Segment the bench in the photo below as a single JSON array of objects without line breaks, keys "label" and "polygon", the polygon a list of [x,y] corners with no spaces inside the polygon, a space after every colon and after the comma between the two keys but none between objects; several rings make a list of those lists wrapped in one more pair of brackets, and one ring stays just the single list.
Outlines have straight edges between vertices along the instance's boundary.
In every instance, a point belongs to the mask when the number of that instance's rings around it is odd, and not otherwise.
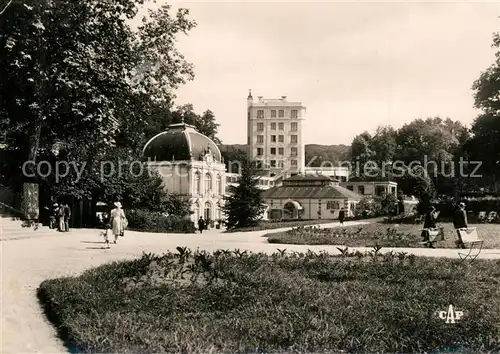
[{"label": "bench", "polygon": [[470,257],[471,261],[475,260],[482,250],[484,241],[479,238],[476,228],[463,228],[459,230],[462,241],[468,249],[468,253],[467,254],[459,252],[459,257],[464,260]]},{"label": "bench", "polygon": [[420,244],[426,245],[431,247],[434,242],[440,241],[444,241],[444,230],[443,226],[438,228],[427,228],[419,229],[419,231],[427,232],[428,236],[428,238],[427,236],[428,241],[421,241]]}]

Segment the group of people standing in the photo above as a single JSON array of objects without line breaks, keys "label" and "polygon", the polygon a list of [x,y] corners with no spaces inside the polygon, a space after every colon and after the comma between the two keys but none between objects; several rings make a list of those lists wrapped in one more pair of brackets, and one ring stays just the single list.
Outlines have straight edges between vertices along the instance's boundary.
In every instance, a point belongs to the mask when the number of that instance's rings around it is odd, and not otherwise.
[{"label": "group of people standing", "polygon": [[[458,205],[453,215],[453,224],[456,231],[457,237],[456,244],[458,248],[466,248],[462,239],[461,233],[460,229],[467,229],[468,227],[467,213],[465,209],[465,204],[462,202],[458,204]],[[423,242],[431,248],[434,248],[430,236],[429,229],[437,229],[437,222],[440,212],[435,210],[437,209],[431,205],[425,215],[424,222],[423,230],[421,235],[423,239]]]},{"label": "group of people standing", "polygon": [[71,216],[71,209],[67,203],[63,203],[59,204],[54,202],[50,219],[50,229],[56,229],[60,232],[69,232],[69,223]]}]

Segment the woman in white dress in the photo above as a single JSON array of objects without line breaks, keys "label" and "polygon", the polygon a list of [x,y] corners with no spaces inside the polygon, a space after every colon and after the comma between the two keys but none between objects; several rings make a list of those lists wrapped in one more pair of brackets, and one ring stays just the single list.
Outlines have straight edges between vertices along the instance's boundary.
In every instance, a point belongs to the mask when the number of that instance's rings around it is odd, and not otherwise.
[{"label": "woman in white dress", "polygon": [[116,245],[118,237],[119,236],[123,236],[126,225],[126,219],[124,211],[120,202],[119,202],[114,203],[114,204],[116,208],[112,209],[111,212],[110,217],[112,232],[114,236],[114,242]]}]

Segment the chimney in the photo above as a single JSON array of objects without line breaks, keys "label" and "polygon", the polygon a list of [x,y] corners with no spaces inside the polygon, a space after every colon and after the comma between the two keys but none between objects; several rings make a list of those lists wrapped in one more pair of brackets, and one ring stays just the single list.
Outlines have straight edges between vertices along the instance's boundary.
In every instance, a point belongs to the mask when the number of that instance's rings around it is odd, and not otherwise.
[{"label": "chimney", "polygon": [[262,102],[263,96],[258,96],[259,103],[260,102]]},{"label": "chimney", "polygon": [[283,100],[286,100],[287,96],[281,96],[282,101]]}]

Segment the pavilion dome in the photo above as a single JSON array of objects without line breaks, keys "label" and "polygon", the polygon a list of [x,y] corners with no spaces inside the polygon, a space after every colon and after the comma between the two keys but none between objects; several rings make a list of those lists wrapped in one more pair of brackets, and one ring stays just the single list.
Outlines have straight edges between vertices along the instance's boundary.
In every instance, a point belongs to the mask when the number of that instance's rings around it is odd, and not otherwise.
[{"label": "pavilion dome", "polygon": [[222,162],[221,152],[217,146],[211,139],[197,131],[194,126],[183,123],[171,124],[166,131],[156,135],[147,142],[143,149],[143,156],[151,161],[175,161],[198,160],[202,160],[204,155],[211,151],[215,162]]}]

